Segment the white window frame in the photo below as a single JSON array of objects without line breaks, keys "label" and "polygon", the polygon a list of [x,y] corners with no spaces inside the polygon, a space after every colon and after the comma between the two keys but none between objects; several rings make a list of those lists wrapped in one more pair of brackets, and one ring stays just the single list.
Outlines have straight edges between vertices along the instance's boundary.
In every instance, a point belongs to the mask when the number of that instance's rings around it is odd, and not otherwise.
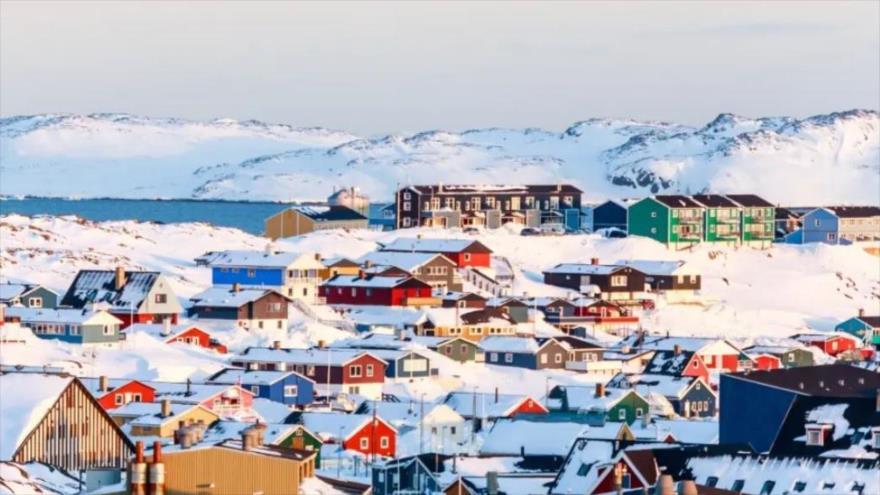
[{"label": "white window frame", "polygon": [[297,397],[298,395],[298,387],[295,385],[285,385],[284,388],[284,397]]},{"label": "white window frame", "polygon": [[361,437],[359,442],[360,448],[364,450],[369,449],[369,439],[365,437]]},{"label": "white window frame", "polygon": [[361,365],[352,365],[350,366],[349,367],[349,376],[353,378],[358,378],[363,376],[362,373],[362,369]]},{"label": "white window frame", "polygon": [[508,353],[510,352],[506,353],[505,352],[504,360],[505,358],[505,363],[512,363],[513,361],[513,353]]}]

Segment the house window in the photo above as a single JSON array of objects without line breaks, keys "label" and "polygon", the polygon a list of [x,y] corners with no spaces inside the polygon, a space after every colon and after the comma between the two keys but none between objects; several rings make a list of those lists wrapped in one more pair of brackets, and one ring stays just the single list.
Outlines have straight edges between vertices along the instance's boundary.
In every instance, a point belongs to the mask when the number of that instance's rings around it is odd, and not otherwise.
[{"label": "house window", "polygon": [[43,307],[43,299],[40,297],[32,297],[28,299],[28,307],[36,308],[40,308]]},{"label": "house window", "polygon": [[792,490],[796,493],[803,493],[807,485],[807,483],[802,481],[796,481],[793,486]]},{"label": "house window", "polygon": [[744,486],[745,482],[745,481],[741,479],[736,479],[732,485],[732,486],[731,490],[735,492],[741,492]]},{"label": "house window", "polygon": [[288,385],[284,387],[284,396],[287,397],[296,397],[298,393],[298,390],[296,385]]},{"label": "house window", "polygon": [[372,289],[368,289],[370,288],[366,289],[365,290],[365,296],[370,297],[372,294]]},{"label": "house window", "polygon": [[362,375],[362,369],[360,365],[353,365],[349,367],[349,373],[351,377],[361,377]]},{"label": "house window", "polygon": [[409,201],[405,201],[403,204],[403,210],[406,211],[411,211],[411,204]]},{"label": "house window", "polygon": [[652,211],[651,214],[651,218],[657,218],[657,213],[656,211]]},{"label": "house window", "polygon": [[406,228],[411,226],[411,219],[408,217],[404,217],[402,221],[402,225]]},{"label": "house window", "polygon": [[542,354],[540,357],[540,361],[542,364],[546,364],[547,362],[547,356],[546,354]]},{"label": "house window", "polygon": [[382,436],[380,439],[380,447],[384,449],[388,448],[390,444],[390,438],[386,436]]},{"label": "house window", "polygon": [[614,287],[623,287],[627,285],[627,277],[624,275],[616,275],[611,277],[611,286]]},{"label": "house window", "polygon": [[124,402],[124,398],[123,394],[116,394],[115,393],[114,398],[115,405],[122,405]]},{"label": "house window", "polygon": [[513,354],[511,353],[505,353],[505,362],[508,363],[512,363],[513,361]]},{"label": "house window", "polygon": [[114,331],[114,327],[112,326],[107,325],[103,327],[103,333],[105,336],[108,335],[113,335]]},{"label": "house window", "polygon": [[260,387],[257,385],[252,385],[250,388],[251,392],[255,395],[259,395]]},{"label": "house window", "polygon": [[619,409],[618,414],[618,419],[621,421],[625,421],[626,419],[626,410],[624,409]]},{"label": "house window", "polygon": [[464,261],[468,262],[469,261],[471,260],[471,254],[469,253],[464,253],[463,256]]},{"label": "house window", "polygon": [[364,450],[368,449],[369,447],[369,439],[364,437],[360,439],[360,448]]},{"label": "house window", "polygon": [[374,366],[371,364],[367,364],[366,367],[366,376],[368,377],[372,377],[374,374]]},{"label": "house window", "polygon": [[705,482],[705,486],[712,488],[713,488],[717,485],[719,478],[715,476],[709,476]]},{"label": "house window", "polygon": [[651,227],[650,230],[651,234],[657,234],[657,230],[656,227]]},{"label": "house window", "polygon": [[256,271],[253,269],[248,269],[247,272],[247,277],[250,278],[255,278],[256,274]]},{"label": "house window", "polygon": [[771,495],[772,491],[775,486],[775,481],[769,480],[768,480],[764,482],[760,491],[760,495]]},{"label": "house window", "polygon": [[641,418],[643,415],[643,409],[641,408],[636,408],[636,416],[637,418]]},{"label": "house window", "polygon": [[404,192],[403,196],[405,200],[407,200],[411,199],[411,193],[409,192]]},{"label": "house window", "polygon": [[134,393],[132,397],[132,401],[135,402],[142,402],[142,395],[139,393]]},{"label": "house window", "polygon": [[833,233],[828,233],[827,236],[827,240],[830,241],[834,241],[835,239],[835,234]]},{"label": "house window", "polygon": [[315,374],[315,368],[313,365],[309,365],[306,369],[306,375],[309,376],[314,376]]},{"label": "house window", "polygon": [[281,303],[269,303],[268,306],[268,311],[274,313],[282,312],[281,311]]},{"label": "house window", "polygon": [[352,297],[356,297],[357,295],[357,288],[351,288],[351,295]]},{"label": "house window", "polygon": [[490,361],[495,362],[499,361],[498,360],[498,354],[493,352],[494,353],[490,353]]},{"label": "house window", "polygon": [[555,362],[556,363],[558,364],[562,362],[562,354],[557,353],[554,358]]}]

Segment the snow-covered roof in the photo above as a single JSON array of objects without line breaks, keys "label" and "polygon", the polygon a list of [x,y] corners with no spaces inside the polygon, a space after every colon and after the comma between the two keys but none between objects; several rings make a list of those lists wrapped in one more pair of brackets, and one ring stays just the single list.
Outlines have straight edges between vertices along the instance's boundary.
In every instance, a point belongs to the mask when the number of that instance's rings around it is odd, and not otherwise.
[{"label": "snow-covered roof", "polygon": [[183,322],[176,324],[172,324],[167,326],[163,323],[136,323],[129,326],[125,329],[125,334],[132,334],[136,332],[141,332],[160,340],[167,341],[174,339],[177,336],[189,330],[194,328],[210,334],[208,330],[191,322]]},{"label": "snow-covered roof", "polygon": [[394,288],[412,278],[407,276],[403,277],[369,276],[367,277],[338,275],[324,282],[323,286],[328,287],[344,287],[367,288]]},{"label": "snow-covered roof", "polygon": [[433,261],[438,256],[448,260],[440,254],[427,252],[408,252],[386,251],[374,251],[366,254],[357,260],[360,264],[365,265],[368,263],[378,266],[386,266],[395,267],[411,273],[423,266]]},{"label": "snow-covered roof", "polygon": [[541,347],[535,339],[531,338],[496,336],[490,336],[481,340],[479,346],[486,352],[498,352],[521,353],[535,354]]},{"label": "snow-covered roof", "polygon": [[[588,411],[593,410],[606,410],[612,407],[620,400],[629,394],[632,391],[626,389],[605,387],[603,396],[596,396],[596,386],[576,385],[560,385],[554,388],[554,392],[564,394],[570,410]],[[546,398],[546,406],[554,409],[561,408],[563,404],[561,397]]]},{"label": "snow-covered roof", "polygon": [[141,382],[155,389],[157,402],[167,398],[178,403],[197,404],[216,396],[222,394],[233,397],[242,394],[254,395],[251,392],[237,385],[233,384],[192,383],[188,384],[183,382],[143,381]]},{"label": "snow-covered roof", "polygon": [[562,263],[544,271],[544,273],[559,274],[597,275],[607,275],[619,270],[623,267],[615,265],[604,265],[581,263]]},{"label": "snow-covered roof", "polygon": [[210,262],[211,266],[281,268],[286,268],[294,264],[304,263],[306,268],[319,269],[325,267],[313,253],[280,252],[268,250],[228,250],[215,253]]},{"label": "snow-covered roof", "polygon": [[146,385],[146,383],[141,381],[127,378],[108,378],[107,382],[108,388],[107,390],[100,390],[100,378],[81,377],[79,379],[81,383],[92,396],[99,398],[126,384],[137,381]]},{"label": "snow-covered roof", "polygon": [[[505,417],[512,413],[520,404],[527,400],[533,400],[528,395],[508,394],[502,394],[463,392],[452,392],[446,396],[444,403],[464,417],[479,417],[492,418]],[[476,395],[476,410],[474,410],[474,399]]]},{"label": "snow-covered roof", "polygon": [[356,323],[366,325],[387,325],[400,328],[406,325],[417,325],[426,322],[428,317],[425,312],[414,308],[381,306],[365,305],[360,306],[338,306],[345,309],[345,315]]},{"label": "snow-covered roof", "polygon": [[[776,488],[772,493],[782,493],[786,491],[815,495],[825,494],[860,493],[865,495],[880,493],[880,477],[877,473],[880,466],[877,462],[867,463],[811,458],[779,458],[759,456],[737,456],[726,455],[710,457],[692,457],[686,461],[686,465],[698,484],[706,484],[710,476],[717,479],[715,486],[722,489],[731,489],[735,481],[743,485],[738,491],[745,493],[765,493],[766,484],[772,482]],[[861,486],[861,491],[856,490],[856,486]]]},{"label": "snow-covered roof", "polygon": [[321,349],[276,349],[261,347],[250,347],[237,357],[244,361],[277,362],[300,364],[325,365],[329,364],[337,366],[342,365],[364,354],[372,354],[372,352],[358,350],[336,349],[329,348]]},{"label": "snow-covered roof", "polygon": [[[202,443],[214,443],[221,442],[228,439],[240,439],[243,431],[253,426],[253,422],[245,422],[222,420],[214,423],[206,430]],[[279,443],[289,436],[292,432],[301,427],[300,425],[272,423],[261,422],[263,429],[263,442],[270,445]]]},{"label": "snow-covered roof", "polygon": [[672,419],[652,418],[646,425],[644,421],[638,420],[627,426],[638,440],[663,441],[671,434],[677,442],[688,444],[713,445],[719,443],[719,424],[718,420]]},{"label": "snow-covered roof", "polygon": [[699,378],[693,377],[643,373],[643,374],[626,375],[626,379],[632,387],[636,389],[640,394],[645,395],[652,393],[658,393],[666,397],[680,398],[691,386]]},{"label": "snow-covered roof", "polygon": [[381,247],[382,251],[426,252],[443,253],[461,252],[475,244],[482,246],[480,242],[470,239],[434,239],[398,238],[393,241]]},{"label": "snow-covered roof", "polygon": [[0,376],[0,460],[10,460],[24,439],[36,427],[63,392],[72,382],[74,378],[32,373],[5,373]]},{"label": "snow-covered roof", "polygon": [[[323,440],[343,438],[346,439],[358,431],[365,426],[369,425],[373,418],[373,414],[350,414],[335,412],[305,412],[300,415],[299,423],[301,424],[317,435]],[[393,428],[393,426],[384,421],[381,417],[377,415],[376,419]]]},{"label": "snow-covered roof", "polygon": [[587,426],[579,423],[535,421],[508,419],[500,419],[495,422],[490,431],[486,434],[480,450],[480,455],[519,455],[523,452],[527,455],[547,455],[566,456],[574,440],[580,436]]},{"label": "snow-covered roof", "polygon": [[120,291],[115,286],[116,272],[111,270],[81,270],[58,305],[80,308],[90,303],[108,303],[113,309],[126,310],[137,309],[143,303],[144,299],[161,276],[159,272],[137,271],[124,271],[124,283]]},{"label": "snow-covered roof", "polygon": [[598,480],[598,470],[594,468],[598,464],[607,462],[613,457],[615,450],[615,444],[611,441],[581,439],[576,440],[555,481],[555,485],[551,492],[555,494],[586,493]]},{"label": "snow-covered roof", "polygon": [[258,300],[271,292],[276,292],[272,290],[253,288],[243,288],[236,290],[229,287],[222,287],[214,286],[203,291],[191,297],[190,300],[195,307],[215,307],[238,308],[244,305]]},{"label": "snow-covered roof", "polygon": [[[0,302],[5,302],[17,299],[34,290],[41,287],[41,286],[35,284],[21,283],[10,281],[6,281],[1,283],[0,284]],[[45,290],[52,291],[44,287]]]},{"label": "snow-covered roof", "polygon": [[288,406],[282,403],[263,398],[254,398],[252,402],[251,409],[264,423],[282,423],[286,421],[292,412]]},{"label": "snow-covered roof", "polygon": [[686,269],[686,263],[682,261],[652,260],[619,260],[614,264],[630,267],[647,275],[660,276],[668,276],[693,273]]},{"label": "snow-covered roof", "polygon": [[22,322],[27,323],[33,322],[63,324],[85,324],[97,317],[102,321],[106,321],[121,324],[121,320],[103,310],[94,310],[89,308],[79,309],[71,309],[67,308],[59,309],[30,308],[26,307],[10,307],[5,309],[6,315],[20,318]]},{"label": "snow-covered roof", "polygon": [[213,375],[207,380],[209,383],[224,384],[234,384],[239,383],[249,385],[271,385],[291,375],[297,375],[304,379],[309,380],[309,379],[292,371],[264,371],[227,368]]}]

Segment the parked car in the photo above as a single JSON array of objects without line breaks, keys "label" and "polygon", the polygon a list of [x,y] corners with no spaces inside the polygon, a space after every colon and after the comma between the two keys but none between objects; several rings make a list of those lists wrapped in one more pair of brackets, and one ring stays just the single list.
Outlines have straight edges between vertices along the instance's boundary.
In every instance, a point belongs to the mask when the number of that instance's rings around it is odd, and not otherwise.
[{"label": "parked car", "polygon": [[539,229],[530,227],[526,227],[521,230],[520,235],[525,236],[537,236],[541,235],[541,231]]},{"label": "parked car", "polygon": [[478,234],[480,233],[480,229],[476,227],[470,226],[472,227],[466,227],[463,229],[463,233],[468,234]]}]

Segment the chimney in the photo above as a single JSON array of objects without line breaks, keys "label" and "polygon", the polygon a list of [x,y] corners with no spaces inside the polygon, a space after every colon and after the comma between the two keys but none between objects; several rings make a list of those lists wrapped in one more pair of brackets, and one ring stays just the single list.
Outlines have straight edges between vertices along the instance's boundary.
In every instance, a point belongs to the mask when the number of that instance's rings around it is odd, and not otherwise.
[{"label": "chimney", "polygon": [[314,259],[317,261],[321,261],[321,257],[320,253],[316,253],[318,252],[314,253]]},{"label": "chimney", "polygon": [[677,356],[681,354],[681,348],[679,344],[675,344],[673,348],[673,352],[675,356]]},{"label": "chimney", "polygon": [[592,258],[591,259],[591,264],[594,265],[599,265],[599,259],[598,257],[594,257]]},{"label": "chimney", "polygon": [[317,345],[319,349],[323,349],[325,346],[325,341],[323,340],[318,340]]},{"label": "chimney", "polygon": [[281,348],[281,341],[277,340],[276,339],[273,343],[272,348],[275,350],[280,350]]},{"label": "chimney", "polygon": [[257,423],[250,427],[254,431],[253,433],[255,446],[262,446],[264,443],[264,433],[266,429],[266,425],[258,421]]},{"label": "chimney", "polygon": [[136,441],[136,454],[134,462],[130,463],[129,480],[129,492],[133,495],[146,495],[147,471],[147,466],[144,455],[144,445],[143,441]]},{"label": "chimney", "polygon": [[99,389],[101,392],[105,392],[109,390],[109,385],[107,376],[103,375],[99,377]]},{"label": "chimney", "polygon": [[241,288],[239,282],[238,284],[237,282],[232,284],[232,292],[236,293],[240,292]]},{"label": "chimney", "polygon": [[162,461],[161,442],[157,440],[153,444],[153,464],[161,463]]},{"label": "chimney", "polygon": [[864,317],[865,313],[865,312],[864,308],[859,308],[858,313],[858,317],[860,318]]},{"label": "chimney", "polygon": [[195,442],[195,431],[190,428],[185,428],[181,435],[181,440],[180,445],[182,449],[187,449],[191,447]]},{"label": "chimney", "polygon": [[162,461],[161,446],[160,440],[153,443],[153,462],[148,465],[148,476],[146,492],[155,495],[161,495],[165,493],[165,467]]},{"label": "chimney", "polygon": [[495,403],[498,403],[499,401],[499,388],[497,387],[495,387],[494,394],[494,399]]},{"label": "chimney", "polygon": [[674,481],[671,474],[662,474],[659,479],[655,487],[654,491],[654,495],[675,495]]},{"label": "chimney", "polygon": [[498,495],[499,491],[498,479],[498,475],[497,471],[488,471],[486,474],[486,491],[487,495]]},{"label": "chimney", "polygon": [[605,384],[600,382],[595,384],[595,397],[599,398],[604,397],[605,397]]},{"label": "chimney", "polygon": [[191,389],[191,379],[189,378],[187,378],[186,383],[186,394],[184,394],[188,397],[194,394],[192,392]]},{"label": "chimney", "polygon": [[124,286],[126,281],[125,278],[125,269],[121,266],[117,266],[115,270],[115,279],[114,277],[115,287],[116,291],[120,291]]},{"label": "chimney", "polygon": [[256,446],[255,442],[253,430],[251,428],[247,428],[241,432],[241,436],[242,450],[247,451],[251,450]]},{"label": "chimney", "polygon": [[169,399],[163,399],[161,402],[161,416],[164,418],[170,417],[172,415],[171,402]]}]

